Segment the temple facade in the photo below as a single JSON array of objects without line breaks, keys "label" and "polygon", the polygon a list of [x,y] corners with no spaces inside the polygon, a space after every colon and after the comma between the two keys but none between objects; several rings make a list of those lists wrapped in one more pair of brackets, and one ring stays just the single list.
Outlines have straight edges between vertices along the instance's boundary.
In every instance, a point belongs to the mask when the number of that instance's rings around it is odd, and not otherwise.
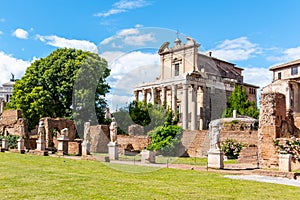
[{"label": "temple facade", "polygon": [[158,52],[160,59],[160,76],[154,82],[138,85],[134,90],[135,100],[149,101],[154,104],[164,105],[179,114],[179,123],[184,129],[195,130],[200,130],[207,129],[210,121],[221,117],[223,111],[225,110],[228,97],[234,89],[235,85],[244,85],[247,92],[249,100],[256,102],[256,91],[258,87],[254,85],[243,83],[242,68],[236,66],[232,63],[213,57],[211,52],[206,55],[198,52],[199,44],[191,38],[186,37],[187,42],[183,45],[178,37],[171,48],[169,42],[165,42],[160,48]]}]

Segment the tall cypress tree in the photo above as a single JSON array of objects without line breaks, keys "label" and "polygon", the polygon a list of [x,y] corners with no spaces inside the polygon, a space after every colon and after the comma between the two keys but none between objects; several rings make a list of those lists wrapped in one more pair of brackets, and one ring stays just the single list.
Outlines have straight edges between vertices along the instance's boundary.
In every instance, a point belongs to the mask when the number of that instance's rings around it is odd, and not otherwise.
[{"label": "tall cypress tree", "polygon": [[239,85],[236,85],[234,90],[230,96],[227,103],[227,107],[224,113],[225,113],[225,117],[232,117],[233,110],[236,110],[238,115],[243,115],[251,117],[258,119],[259,113],[257,106],[254,101],[250,102],[248,99],[248,96],[244,87]]}]

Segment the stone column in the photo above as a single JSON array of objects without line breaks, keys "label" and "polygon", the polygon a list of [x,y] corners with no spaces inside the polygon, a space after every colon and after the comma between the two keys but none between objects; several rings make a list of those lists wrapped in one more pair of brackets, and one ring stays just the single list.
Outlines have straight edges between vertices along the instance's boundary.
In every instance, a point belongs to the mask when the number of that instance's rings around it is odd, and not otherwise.
[{"label": "stone column", "polygon": [[24,145],[24,141],[23,137],[21,137],[17,140],[18,144],[18,151],[23,154],[24,153],[25,153]]},{"label": "stone column", "polygon": [[192,88],[192,98],[191,109],[192,107],[191,112],[191,130],[195,130],[199,129],[197,127],[197,90],[198,86],[197,85],[193,85]]},{"label": "stone column", "polygon": [[151,90],[151,102],[153,106],[155,103],[156,89],[157,88],[152,87]]},{"label": "stone column", "polygon": [[147,93],[146,89],[143,89],[142,91],[143,97],[143,101],[146,102],[147,102]]},{"label": "stone column", "polygon": [[175,115],[176,115],[177,111],[177,87],[174,83],[172,86],[172,109]]},{"label": "stone column", "polygon": [[90,140],[89,142],[90,138],[90,122],[85,122],[84,125],[84,137],[82,145],[82,156],[84,157],[88,155],[90,155]]},{"label": "stone column", "polygon": [[201,86],[200,89],[200,100],[199,98],[200,102],[199,100],[200,113],[199,128],[199,130],[203,130],[204,128],[204,114],[205,116],[204,111],[204,90]]},{"label": "stone column", "polygon": [[161,88],[162,93],[161,100],[162,105],[166,104],[166,89],[163,85]]},{"label": "stone column", "polygon": [[8,140],[5,138],[3,138],[2,141],[2,145],[1,152],[7,151],[8,149]]},{"label": "stone column", "polygon": [[182,84],[183,90],[182,107],[182,128],[186,130],[187,128],[188,130],[188,84],[184,83]]},{"label": "stone column", "polygon": [[233,110],[233,118],[237,118],[237,110]]},{"label": "stone column", "polygon": [[135,100],[138,101],[139,99],[139,91],[137,90],[135,91],[134,92]]}]

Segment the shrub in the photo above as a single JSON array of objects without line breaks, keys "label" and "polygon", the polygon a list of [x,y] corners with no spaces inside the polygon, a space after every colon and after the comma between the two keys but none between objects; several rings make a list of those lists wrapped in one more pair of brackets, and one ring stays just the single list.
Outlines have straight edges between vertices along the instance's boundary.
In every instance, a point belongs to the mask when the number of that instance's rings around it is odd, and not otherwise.
[{"label": "shrub", "polygon": [[153,150],[157,151],[163,155],[175,156],[176,154],[176,150],[178,146],[180,143],[180,139],[183,131],[182,128],[176,125],[170,125],[166,126],[160,126],[154,129],[153,131],[149,132],[149,136],[151,137],[151,143],[148,148],[148,150]]},{"label": "shrub", "polygon": [[17,149],[18,142],[17,141],[19,138],[19,136],[15,135],[8,135],[7,137],[9,145],[8,143],[8,145],[10,149]]},{"label": "shrub", "polygon": [[241,150],[242,150],[243,144],[233,139],[229,139],[227,138],[226,140],[221,143],[221,149],[224,153],[229,159],[237,159],[237,157],[238,157]]},{"label": "shrub", "polygon": [[18,142],[17,141],[19,138],[19,136],[15,135],[10,135],[6,136],[0,136],[0,144],[2,147],[2,139],[6,138],[8,141],[8,147],[11,149],[16,149],[17,147]]},{"label": "shrub", "polygon": [[285,139],[283,144],[278,140],[273,140],[273,142],[278,152],[281,153],[287,154],[291,154],[293,159],[296,160],[300,161],[300,139],[293,136],[289,139]]}]

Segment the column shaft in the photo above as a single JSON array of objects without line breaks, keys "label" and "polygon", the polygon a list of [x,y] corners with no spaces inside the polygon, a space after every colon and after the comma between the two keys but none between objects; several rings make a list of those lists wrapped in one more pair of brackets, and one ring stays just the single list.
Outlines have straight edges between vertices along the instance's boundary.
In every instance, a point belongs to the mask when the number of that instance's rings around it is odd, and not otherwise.
[{"label": "column shaft", "polygon": [[186,130],[187,128],[188,130],[188,84],[183,84],[182,87],[183,87],[183,91],[182,106],[182,128]]},{"label": "column shaft", "polygon": [[172,85],[172,109],[175,115],[176,115],[177,111],[177,86],[176,85]]},{"label": "column shaft", "polygon": [[191,87],[192,91],[192,98],[191,113],[191,130],[197,130],[197,86],[195,85]]}]

